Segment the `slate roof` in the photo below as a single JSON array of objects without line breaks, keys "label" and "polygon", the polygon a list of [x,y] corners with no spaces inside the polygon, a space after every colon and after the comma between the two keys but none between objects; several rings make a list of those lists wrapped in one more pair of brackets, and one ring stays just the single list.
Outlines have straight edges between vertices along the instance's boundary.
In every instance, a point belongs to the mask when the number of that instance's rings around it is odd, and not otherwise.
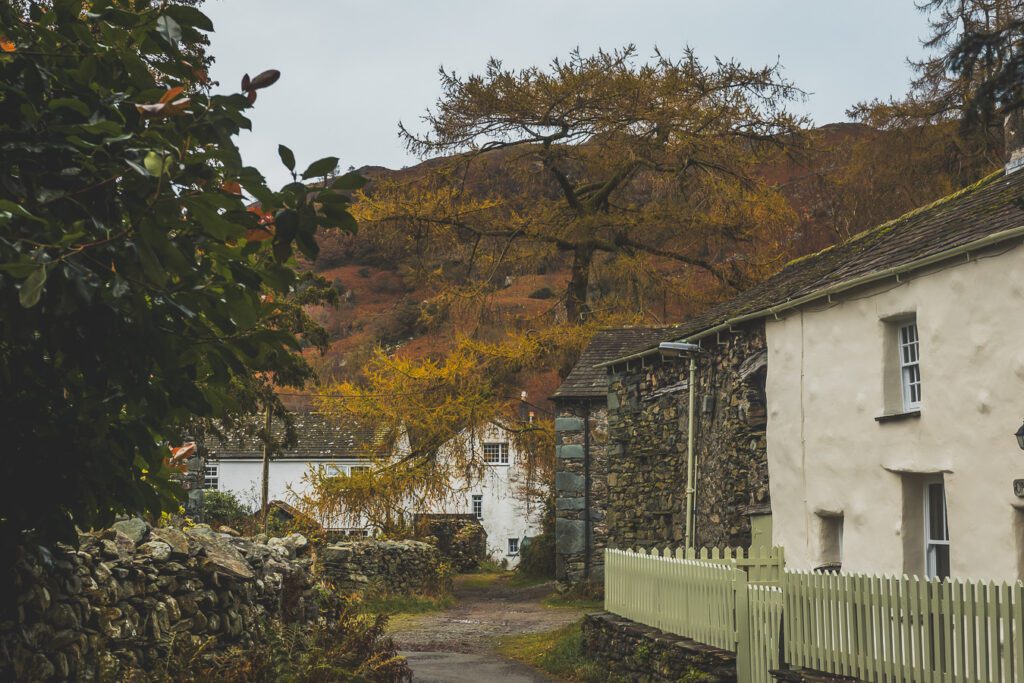
[{"label": "slate roof", "polygon": [[843,243],[790,262],[776,275],[703,313],[671,328],[664,328],[661,338],[642,341],[619,358],[654,349],[659,342],[691,338],[741,316],[755,315],[804,297],[836,287],[932,256],[1003,231],[1024,227],[1024,171],[1007,175],[999,171],[964,189],[893,220],[860,233]]},{"label": "slate roof", "polygon": [[570,398],[604,398],[607,394],[607,369],[595,365],[616,358],[641,345],[662,340],[668,328],[662,327],[637,328],[619,328],[599,329],[582,352],[576,364],[562,383],[550,398],[554,400]]},{"label": "slate roof", "polygon": [[[315,412],[295,413],[296,427],[298,437],[296,446],[275,456],[274,460],[343,459],[368,458],[367,446],[372,443],[375,435],[373,429],[357,429],[340,425]],[[262,457],[262,443],[257,437],[234,434],[227,436],[224,441],[213,438],[208,439],[207,445],[210,459],[241,459]],[[275,420],[272,430],[275,439],[283,438],[283,425]],[[256,428],[260,426],[262,418],[254,418],[252,427]]]}]

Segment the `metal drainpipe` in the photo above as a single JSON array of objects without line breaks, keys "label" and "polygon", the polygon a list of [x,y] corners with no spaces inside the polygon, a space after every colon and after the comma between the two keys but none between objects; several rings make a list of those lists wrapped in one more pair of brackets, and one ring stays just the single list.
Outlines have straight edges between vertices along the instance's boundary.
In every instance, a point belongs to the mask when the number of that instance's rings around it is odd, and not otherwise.
[{"label": "metal drainpipe", "polygon": [[584,579],[589,579],[591,572],[591,510],[590,491],[591,487],[589,429],[590,406],[589,402],[585,402],[584,419],[583,445],[584,449],[584,518],[585,522],[584,551]]},{"label": "metal drainpipe", "polygon": [[689,381],[688,430],[687,445],[688,455],[686,501],[686,514],[685,547],[689,549],[694,541],[693,525],[694,519],[695,483],[695,451],[694,447],[695,421],[696,361],[692,354],[689,361]]}]

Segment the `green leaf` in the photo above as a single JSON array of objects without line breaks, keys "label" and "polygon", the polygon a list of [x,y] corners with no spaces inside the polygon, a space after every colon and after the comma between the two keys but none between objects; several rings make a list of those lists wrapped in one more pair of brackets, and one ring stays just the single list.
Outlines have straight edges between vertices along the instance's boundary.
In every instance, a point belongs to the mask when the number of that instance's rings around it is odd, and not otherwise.
[{"label": "green leaf", "polygon": [[182,37],[182,33],[180,25],[171,17],[165,14],[157,18],[156,27],[158,32],[167,40],[173,44],[179,42]]},{"label": "green leaf", "polygon": [[367,183],[367,179],[355,172],[349,172],[333,180],[330,184],[330,189],[337,190],[350,191],[360,189]]},{"label": "green leaf", "polygon": [[303,172],[301,178],[306,179],[313,177],[321,177],[326,176],[336,169],[339,161],[337,157],[329,156],[318,160],[314,162]]},{"label": "green leaf", "polygon": [[0,264],[0,271],[6,272],[19,279],[27,277],[38,269],[39,265],[30,259]]},{"label": "green leaf", "polygon": [[149,175],[156,176],[162,175],[165,164],[164,159],[154,151],[150,151],[144,159],[144,166]]},{"label": "green leaf", "polygon": [[165,9],[165,13],[178,21],[179,23],[197,28],[206,31],[214,31],[214,26],[211,20],[203,13],[197,9],[191,7],[179,5],[171,5]]},{"label": "green leaf", "polygon": [[0,218],[9,218],[12,216],[17,216],[38,222],[45,223],[43,219],[35,216],[29,212],[20,205],[12,201],[0,199]]},{"label": "green leaf", "polygon": [[294,153],[289,148],[282,144],[279,144],[278,151],[280,157],[283,163],[289,171],[294,171],[295,165],[295,160]]},{"label": "green leaf", "polygon": [[335,204],[323,204],[321,207],[321,212],[328,220],[329,226],[339,228],[347,232],[354,233],[358,231],[358,223],[346,209],[344,206]]},{"label": "green leaf", "polygon": [[70,109],[84,116],[89,116],[90,112],[89,107],[84,103],[79,100],[71,98],[55,98],[49,102],[48,107],[51,109],[56,109],[63,108]]},{"label": "green leaf", "polygon": [[44,266],[40,265],[34,270],[22,284],[19,291],[19,301],[22,306],[26,308],[30,308],[36,305],[39,301],[41,297],[47,277],[47,272]]},{"label": "green leaf", "polygon": [[134,170],[141,175],[145,176],[149,176],[150,174],[147,169],[143,166],[134,161],[125,158],[125,162]]}]

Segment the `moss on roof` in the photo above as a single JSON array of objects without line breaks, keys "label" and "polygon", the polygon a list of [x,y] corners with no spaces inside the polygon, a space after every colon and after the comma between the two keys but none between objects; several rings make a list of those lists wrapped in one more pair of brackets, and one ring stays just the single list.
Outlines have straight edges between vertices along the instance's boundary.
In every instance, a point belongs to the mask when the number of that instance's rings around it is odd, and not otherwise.
[{"label": "moss on roof", "polygon": [[[1024,226],[1024,171],[1007,175],[1001,170],[958,191],[887,222],[861,232],[844,242],[789,262],[774,276],[701,314],[667,330],[660,341],[691,338],[736,318],[761,314],[767,310],[848,282],[860,279],[968,244],[993,234]],[[643,343],[618,357],[653,349],[658,345],[657,340]]]}]

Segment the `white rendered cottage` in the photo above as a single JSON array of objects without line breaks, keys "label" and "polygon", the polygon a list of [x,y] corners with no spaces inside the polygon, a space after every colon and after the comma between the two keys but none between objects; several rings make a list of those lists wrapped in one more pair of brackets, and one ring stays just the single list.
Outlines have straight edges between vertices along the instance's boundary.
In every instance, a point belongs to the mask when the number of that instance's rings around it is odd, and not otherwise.
[{"label": "white rendered cottage", "polygon": [[1024,491],[1015,492],[1014,479],[1024,478],[1024,455],[1014,438],[1024,406],[1024,173],[1000,174],[797,265],[809,282],[776,305],[766,323],[768,420],[767,441],[775,542],[785,546],[787,563],[797,569],[839,563],[844,571],[1011,581],[1024,576]]},{"label": "white rendered cottage", "polygon": [[[523,539],[540,533],[543,513],[543,495],[529,497],[522,494],[527,470],[525,459],[517,450],[509,431],[500,425],[491,423],[458,437],[469,441],[464,447],[471,449],[486,463],[482,475],[467,482],[463,480],[449,482],[453,492],[449,500],[410,513],[472,514],[479,519],[488,536],[488,551],[492,559],[513,566],[518,563],[519,548]],[[269,500],[293,503],[296,495],[308,492],[305,478],[310,469],[322,467],[328,471],[346,475],[357,469],[371,467],[370,450],[374,435],[371,430],[357,430],[341,425],[315,412],[302,412],[295,415],[298,438],[296,446],[273,458],[270,464]],[[262,470],[262,452],[259,440],[233,438],[209,445],[204,488],[231,492],[253,510],[259,507]],[[326,525],[331,529],[355,535],[370,535],[374,531],[365,524],[346,521]],[[397,449],[400,453],[407,448],[401,443]]]},{"label": "white rendered cottage", "polygon": [[1024,411],[1024,174],[999,172],[958,193],[852,238],[848,242],[795,261],[771,278],[706,313],[677,339],[709,348],[747,324],[763,323],[767,348],[767,453],[771,506],[770,523],[758,525],[785,549],[786,564],[793,569],[839,568],[852,572],[1009,581],[1024,578],[1024,454],[1014,437]]},{"label": "white rendered cottage", "polygon": [[[374,437],[372,431],[341,426],[314,412],[295,413],[297,436],[297,445],[273,458],[269,465],[268,500],[292,503],[296,494],[308,493],[308,487],[305,478],[311,468],[323,467],[329,472],[348,475],[359,469],[369,468],[368,446]],[[260,505],[262,473],[262,445],[259,439],[231,437],[222,442],[213,441],[208,447],[204,485],[205,489],[231,492],[243,503],[255,511]],[[346,523],[328,524],[331,530],[344,531],[353,535],[367,535],[372,531],[364,525]],[[275,438],[280,438],[281,424],[274,422]]]},{"label": "white rendered cottage", "polygon": [[468,482],[453,482],[453,494],[450,500],[417,512],[448,514],[472,514],[479,519],[487,534],[487,549],[492,559],[513,566],[518,564],[520,547],[524,538],[540,535],[544,506],[543,494],[526,495],[529,469],[525,454],[519,452],[509,430],[497,423],[490,423],[458,437],[467,441],[465,448],[473,449],[475,457],[482,459],[485,464],[483,475]]}]

